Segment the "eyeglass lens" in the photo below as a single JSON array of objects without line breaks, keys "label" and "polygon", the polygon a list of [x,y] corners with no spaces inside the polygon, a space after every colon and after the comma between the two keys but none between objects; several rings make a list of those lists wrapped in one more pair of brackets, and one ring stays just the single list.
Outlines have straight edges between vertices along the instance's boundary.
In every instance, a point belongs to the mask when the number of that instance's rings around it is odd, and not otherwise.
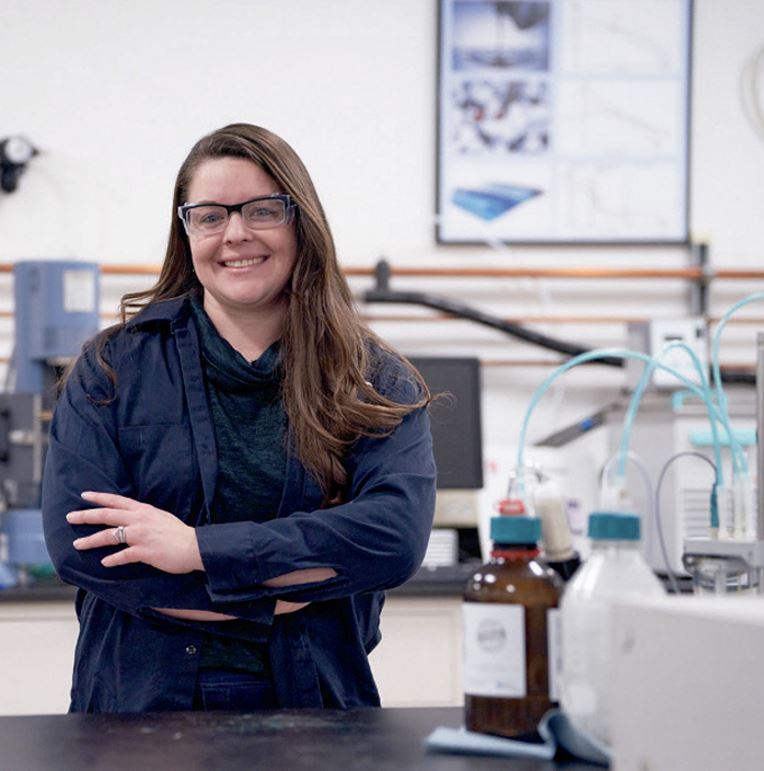
[{"label": "eyeglass lens", "polygon": [[[246,226],[253,229],[264,229],[276,227],[285,223],[287,219],[287,206],[283,199],[274,198],[251,201],[241,208],[241,216]],[[222,230],[226,227],[229,217],[229,213],[225,207],[216,205],[202,205],[188,210],[186,214],[188,226],[191,232],[200,233],[210,233]]]}]

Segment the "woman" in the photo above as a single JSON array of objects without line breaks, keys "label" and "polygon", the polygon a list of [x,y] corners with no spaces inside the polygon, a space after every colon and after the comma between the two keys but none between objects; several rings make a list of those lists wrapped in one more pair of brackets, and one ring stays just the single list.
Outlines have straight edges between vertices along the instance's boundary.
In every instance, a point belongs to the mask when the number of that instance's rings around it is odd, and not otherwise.
[{"label": "woman", "polygon": [[235,123],[204,137],[193,148],[177,175],[168,249],[158,282],[152,289],[122,298],[122,321],[85,347],[66,382],[53,418],[43,486],[43,511],[48,548],[61,579],[79,587],[76,606],[80,624],[72,687],[71,711],[138,711],[288,707],[347,707],[380,704],[366,656],[378,642],[383,591],[404,582],[419,566],[428,540],[434,504],[435,472],[426,406],[430,397],[419,375],[357,319],[318,196],[300,159],[283,140],[261,127]]}]

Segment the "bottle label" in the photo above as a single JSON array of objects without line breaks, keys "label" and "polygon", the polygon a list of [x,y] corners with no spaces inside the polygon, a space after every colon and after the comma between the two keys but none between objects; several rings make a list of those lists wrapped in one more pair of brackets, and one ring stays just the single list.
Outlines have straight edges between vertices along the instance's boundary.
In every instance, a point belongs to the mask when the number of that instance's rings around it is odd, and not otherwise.
[{"label": "bottle label", "polygon": [[464,641],[464,689],[466,694],[478,696],[524,698],[527,694],[525,636],[525,608],[520,605],[507,605],[495,603],[468,603],[463,603]]},{"label": "bottle label", "polygon": [[561,648],[560,641],[561,639],[560,612],[558,608],[549,608],[547,614],[548,669],[549,695],[550,701],[559,701],[558,686],[558,678],[562,667],[561,660]]}]

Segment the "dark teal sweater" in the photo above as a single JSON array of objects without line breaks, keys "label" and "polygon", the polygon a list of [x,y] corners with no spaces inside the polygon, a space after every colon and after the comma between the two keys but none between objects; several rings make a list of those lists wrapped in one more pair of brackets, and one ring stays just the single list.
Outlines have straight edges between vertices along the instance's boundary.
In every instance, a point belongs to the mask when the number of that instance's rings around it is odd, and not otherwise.
[{"label": "dark teal sweater", "polygon": [[[281,378],[278,340],[255,361],[249,362],[221,337],[197,300],[192,305],[201,343],[202,365],[217,443],[218,471],[214,500],[211,512],[213,523],[244,521],[264,522],[275,517],[283,491],[287,458],[286,449],[286,418],[280,396]],[[207,635],[202,650],[202,667],[236,669],[260,673],[268,670],[266,646],[235,638]]]}]

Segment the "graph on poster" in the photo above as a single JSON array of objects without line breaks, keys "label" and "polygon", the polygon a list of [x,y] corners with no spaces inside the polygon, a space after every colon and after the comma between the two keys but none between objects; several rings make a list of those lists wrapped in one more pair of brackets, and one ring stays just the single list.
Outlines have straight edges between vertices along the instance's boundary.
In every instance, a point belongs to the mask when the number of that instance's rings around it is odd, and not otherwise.
[{"label": "graph on poster", "polygon": [[691,0],[440,0],[438,160],[438,239],[442,242],[684,242],[687,238],[688,108]]}]

